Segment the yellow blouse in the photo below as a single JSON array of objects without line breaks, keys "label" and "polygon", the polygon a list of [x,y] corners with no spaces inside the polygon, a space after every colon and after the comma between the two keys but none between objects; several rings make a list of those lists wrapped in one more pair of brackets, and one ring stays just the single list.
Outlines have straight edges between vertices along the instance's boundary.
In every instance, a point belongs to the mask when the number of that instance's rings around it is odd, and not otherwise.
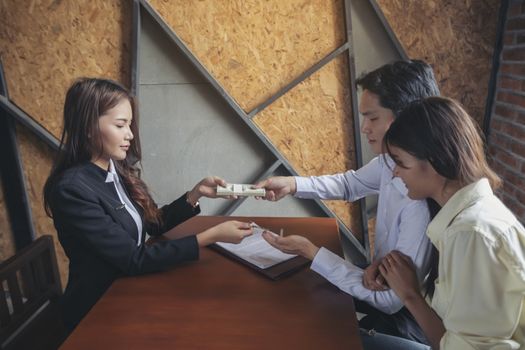
[{"label": "yellow blouse", "polygon": [[430,224],[427,233],[439,252],[439,274],[432,303],[432,307],[443,320],[446,332],[441,340],[440,348],[453,350],[470,349],[517,349],[525,343],[525,230],[512,213],[494,195],[487,179],[482,179],[461,189],[449,200]]}]

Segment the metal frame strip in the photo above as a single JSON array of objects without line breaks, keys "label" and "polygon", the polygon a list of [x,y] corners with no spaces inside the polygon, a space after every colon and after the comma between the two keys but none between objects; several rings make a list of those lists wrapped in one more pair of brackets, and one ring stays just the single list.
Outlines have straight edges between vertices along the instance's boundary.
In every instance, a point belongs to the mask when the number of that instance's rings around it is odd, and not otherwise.
[{"label": "metal frame strip", "polygon": [[139,68],[140,66],[139,48],[140,42],[141,20],[140,8],[140,4],[138,0],[132,0],[132,27],[131,50],[131,66],[130,89],[132,94],[138,97],[138,93],[140,74]]},{"label": "metal frame strip", "polygon": [[58,150],[59,145],[60,141],[52,134],[48,131],[41,125],[32,118],[21,109],[4,96],[0,96],[0,108],[4,110],[19,123],[26,127],[46,144],[54,150]]},{"label": "metal frame strip", "polygon": [[349,48],[349,43],[347,42],[341,46],[330,53],[318,62],[312,66],[273,95],[265,101],[248,113],[248,117],[253,118],[256,114],[260,112],[275,101],[284,95],[289,91],[299,84],[305,80],[314,73],[326,65],[326,64]]},{"label": "metal frame strip", "polygon": [[377,0],[369,0],[369,2],[383,26],[386,32],[397,51],[400,56],[403,60],[408,60],[409,57],[394,32],[380,7],[376,1]]},{"label": "metal frame strip", "polygon": [[[29,245],[36,237],[33,224],[32,213],[27,192],[24,172],[17,141],[15,122],[11,116],[9,110],[2,105],[0,109],[0,172],[7,210],[13,235],[15,246],[17,251]],[[7,85],[1,62],[0,63],[0,99],[4,100],[8,100],[8,94]]]},{"label": "metal frame strip", "polygon": [[[347,42],[349,44],[348,55],[349,84],[351,92],[351,99],[353,118],[354,143],[356,160],[356,167],[360,168],[363,164],[361,144],[360,126],[357,99],[356,72],[353,48],[352,23],[351,18],[351,7],[350,0],[345,0],[344,3],[345,23],[345,27]],[[370,245],[368,233],[368,216],[366,210],[366,204],[365,199],[360,199],[359,201],[362,234],[367,260],[370,261]]]},{"label": "metal frame strip", "polygon": [[500,6],[496,37],[492,60],[492,67],[489,82],[483,122],[483,130],[485,137],[485,144],[488,145],[488,140],[490,136],[490,124],[497,86],[499,68],[500,64],[500,58],[503,47],[505,27],[509,5],[509,0],[502,0]]}]

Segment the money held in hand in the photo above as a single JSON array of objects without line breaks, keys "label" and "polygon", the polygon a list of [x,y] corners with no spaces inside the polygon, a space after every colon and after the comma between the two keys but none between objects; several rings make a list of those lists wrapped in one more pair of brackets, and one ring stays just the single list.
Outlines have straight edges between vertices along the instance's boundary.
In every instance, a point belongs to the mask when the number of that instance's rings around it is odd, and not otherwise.
[{"label": "money held in hand", "polygon": [[254,188],[254,185],[246,184],[227,184],[225,187],[217,186],[217,196],[257,196],[264,197],[266,193],[265,188]]}]

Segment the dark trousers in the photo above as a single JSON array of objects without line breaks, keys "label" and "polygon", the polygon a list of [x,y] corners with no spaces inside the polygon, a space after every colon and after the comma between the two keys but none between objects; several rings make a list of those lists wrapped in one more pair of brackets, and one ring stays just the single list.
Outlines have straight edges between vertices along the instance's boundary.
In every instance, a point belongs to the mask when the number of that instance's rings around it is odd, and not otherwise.
[{"label": "dark trousers", "polygon": [[354,299],[355,308],[357,312],[367,314],[359,322],[360,328],[367,330],[374,330],[377,332],[407,339],[428,345],[429,343],[421,329],[409,311],[404,307],[399,311],[393,314],[386,314],[371,306],[367,303],[357,299]]}]

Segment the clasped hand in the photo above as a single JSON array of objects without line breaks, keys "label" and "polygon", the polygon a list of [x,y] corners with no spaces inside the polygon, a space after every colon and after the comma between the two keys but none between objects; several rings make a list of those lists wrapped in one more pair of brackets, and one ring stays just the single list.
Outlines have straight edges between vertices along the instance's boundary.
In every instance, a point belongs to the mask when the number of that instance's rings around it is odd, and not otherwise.
[{"label": "clasped hand", "polygon": [[363,286],[370,290],[377,291],[381,291],[388,290],[389,288],[383,276],[380,274],[379,267],[383,259],[379,259],[371,263],[367,268],[364,269],[363,276]]},{"label": "clasped hand", "polygon": [[406,301],[412,298],[421,297],[420,289],[415,266],[412,261],[411,258],[398,251],[392,251],[383,258],[379,266],[379,270],[381,274],[385,279],[388,284],[402,301],[406,304]]}]

